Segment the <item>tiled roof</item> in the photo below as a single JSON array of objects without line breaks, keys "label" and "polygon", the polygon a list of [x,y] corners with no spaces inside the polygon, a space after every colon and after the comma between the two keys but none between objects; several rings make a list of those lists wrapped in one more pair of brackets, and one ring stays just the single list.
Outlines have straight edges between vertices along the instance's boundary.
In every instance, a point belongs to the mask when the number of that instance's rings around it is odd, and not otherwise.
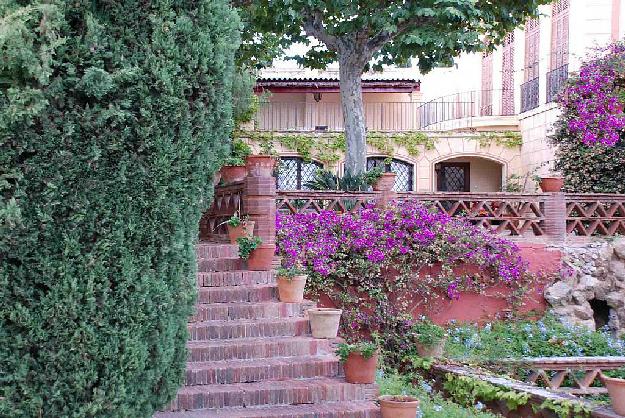
[{"label": "tiled roof", "polygon": [[[271,68],[262,70],[258,81],[339,81],[339,76],[338,69],[321,70],[316,70],[296,68]],[[418,71],[409,68],[407,69],[388,69],[382,72],[370,72],[363,74],[362,79],[366,81],[407,81],[418,82]]]}]

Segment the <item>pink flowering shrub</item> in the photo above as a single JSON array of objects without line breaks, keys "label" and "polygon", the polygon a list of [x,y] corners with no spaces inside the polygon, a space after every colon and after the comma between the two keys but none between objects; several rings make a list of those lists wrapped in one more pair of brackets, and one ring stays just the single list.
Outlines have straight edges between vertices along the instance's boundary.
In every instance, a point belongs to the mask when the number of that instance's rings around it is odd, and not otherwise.
[{"label": "pink flowering shrub", "polygon": [[555,169],[565,177],[565,191],[579,193],[625,193],[625,143],[623,134],[625,127],[625,115],[622,110],[625,99],[625,44],[617,43],[598,51],[581,65],[579,75],[571,77],[559,99],[562,112],[554,127],[550,140],[555,147]]},{"label": "pink flowering shrub", "polygon": [[560,99],[560,105],[565,109],[569,131],[578,138],[586,145],[598,145],[613,146],[622,139],[621,135],[625,126],[625,115],[623,111],[623,88],[625,84],[625,44],[617,43],[599,51],[581,66],[578,78],[573,79]]},{"label": "pink flowering shrub", "polygon": [[295,266],[306,269],[309,275],[307,291],[314,295],[327,295],[344,310],[343,336],[365,333],[372,333],[380,338],[389,351],[401,349],[412,326],[411,309],[415,307],[415,294],[419,294],[420,303],[427,303],[435,294],[457,299],[463,290],[480,291],[487,287],[503,283],[519,289],[526,283],[527,275],[516,245],[460,218],[454,218],[414,201],[406,201],[393,204],[384,209],[368,207],[354,214],[341,214],[331,211],[318,213],[279,214],[277,218],[277,251],[286,267]]}]

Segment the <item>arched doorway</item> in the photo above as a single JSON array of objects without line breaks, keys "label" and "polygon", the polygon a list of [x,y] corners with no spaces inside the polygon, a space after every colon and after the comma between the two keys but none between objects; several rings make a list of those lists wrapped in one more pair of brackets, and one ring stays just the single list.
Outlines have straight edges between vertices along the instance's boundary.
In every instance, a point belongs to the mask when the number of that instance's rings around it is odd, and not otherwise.
[{"label": "arched doorway", "polygon": [[474,156],[462,156],[439,161],[434,164],[434,187],[436,191],[443,192],[498,192],[502,190],[503,178],[505,171],[505,166],[501,163],[490,159]]}]

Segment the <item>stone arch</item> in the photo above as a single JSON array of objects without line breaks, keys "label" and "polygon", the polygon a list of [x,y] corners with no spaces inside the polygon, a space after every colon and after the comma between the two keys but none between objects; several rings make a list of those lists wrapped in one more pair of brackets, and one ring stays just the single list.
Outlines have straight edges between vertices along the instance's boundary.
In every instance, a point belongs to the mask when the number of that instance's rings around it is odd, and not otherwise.
[{"label": "stone arch", "polygon": [[498,144],[494,141],[487,143],[480,142],[479,137],[475,135],[458,135],[454,136],[441,136],[436,138],[433,149],[426,150],[420,155],[417,172],[417,190],[424,192],[437,191],[435,165],[448,160],[472,159],[499,165],[500,187],[494,191],[492,185],[489,189],[481,190],[477,187],[471,189],[476,192],[485,192],[500,191],[508,176],[513,173],[520,173],[520,147],[507,147]]}]

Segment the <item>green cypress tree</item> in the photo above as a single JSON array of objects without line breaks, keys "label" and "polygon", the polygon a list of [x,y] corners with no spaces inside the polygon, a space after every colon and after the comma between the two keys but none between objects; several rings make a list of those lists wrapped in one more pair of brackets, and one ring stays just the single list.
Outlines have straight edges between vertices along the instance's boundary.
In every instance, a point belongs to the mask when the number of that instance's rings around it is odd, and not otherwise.
[{"label": "green cypress tree", "polygon": [[0,3],[0,417],[147,417],[172,399],[183,378],[187,321],[195,296],[195,245],[200,215],[210,200],[211,177],[226,152],[232,124],[231,77],[240,21],[224,0],[106,0],[39,1],[7,0]]}]

